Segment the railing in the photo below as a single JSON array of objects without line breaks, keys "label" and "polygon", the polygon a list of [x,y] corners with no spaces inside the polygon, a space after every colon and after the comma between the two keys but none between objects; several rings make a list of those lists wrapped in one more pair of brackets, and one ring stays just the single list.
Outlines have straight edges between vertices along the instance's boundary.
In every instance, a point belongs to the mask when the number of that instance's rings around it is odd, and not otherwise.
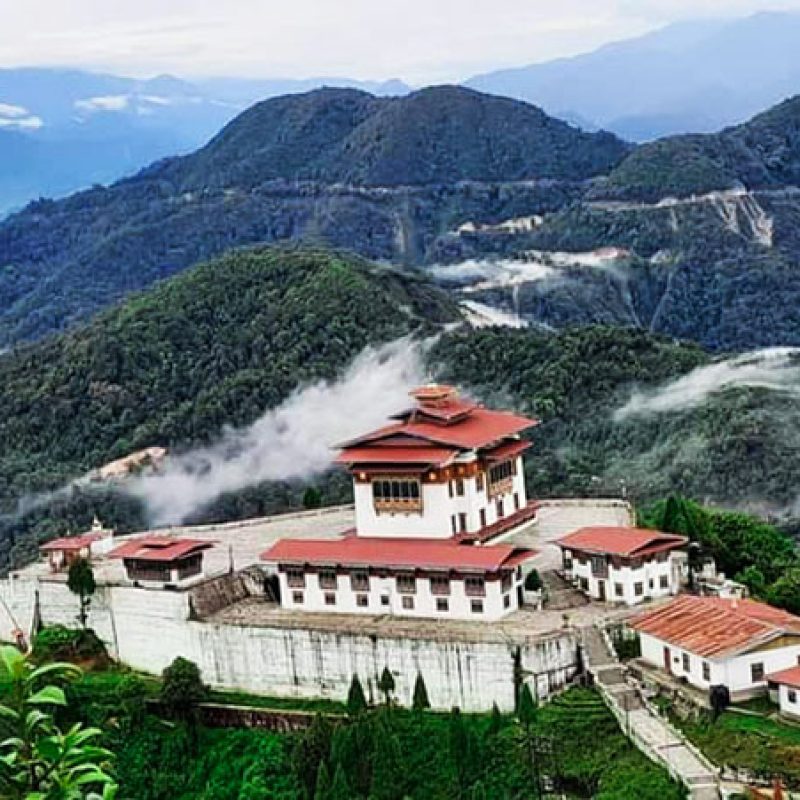
[{"label": "railing", "polygon": [[499,480],[495,482],[490,482],[488,486],[488,494],[491,499],[499,495],[510,493],[513,488],[513,475]]},{"label": "railing", "polygon": [[374,507],[377,513],[421,513],[423,509],[422,497],[418,498],[390,499],[374,499]]}]

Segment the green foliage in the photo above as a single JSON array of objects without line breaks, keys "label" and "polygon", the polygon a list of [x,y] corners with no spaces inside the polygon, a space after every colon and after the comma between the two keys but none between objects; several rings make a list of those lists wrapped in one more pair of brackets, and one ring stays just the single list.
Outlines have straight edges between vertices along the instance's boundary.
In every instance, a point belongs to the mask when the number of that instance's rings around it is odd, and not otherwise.
[{"label": "green foliage", "polygon": [[199,669],[195,663],[178,656],[163,672],[163,681],[160,693],[160,700],[173,716],[184,719],[188,718],[197,704],[207,699],[208,691],[202,680]]},{"label": "green foliage", "polygon": [[322,504],[322,494],[316,487],[310,486],[305,491],[303,495],[303,507],[306,509],[314,509],[319,508]]},{"label": "green foliage", "polygon": [[525,579],[524,586],[525,590],[536,592],[542,589],[542,582],[539,573],[536,569],[532,569],[527,575]]},{"label": "green foliage", "polygon": [[68,589],[79,597],[79,618],[82,628],[86,628],[88,612],[92,596],[97,588],[92,567],[87,559],[79,558],[70,565],[68,573],[67,583]]},{"label": "green foliage", "polygon": [[536,720],[538,706],[534,700],[528,683],[523,683],[518,701],[517,716],[520,721],[526,728],[533,724]]},{"label": "green foliage", "polygon": [[363,711],[367,708],[367,703],[361,683],[357,675],[354,674],[348,691],[347,704],[347,711],[351,716],[355,716]]},{"label": "green foliage", "polygon": [[107,662],[107,653],[103,643],[91,629],[74,629],[59,625],[43,627],[35,636],[33,644],[33,654],[36,661],[40,663],[56,660],[68,660],[66,661],[93,659],[103,663]]},{"label": "green foliage", "polygon": [[430,702],[428,696],[427,689],[422,674],[418,672],[414,685],[412,705],[413,709],[420,711],[430,708]]},{"label": "green foliage", "polygon": [[0,796],[9,800],[113,800],[117,788],[108,771],[112,753],[94,743],[101,735],[101,730],[76,724],[64,732],[56,725],[55,716],[56,709],[67,706],[65,691],[58,685],[75,679],[81,671],[70,664],[55,662],[36,667],[13,646],[0,647],[0,683],[4,686],[5,702],[0,705],[0,733],[4,736],[0,746]]},{"label": "green foliage", "polygon": [[385,666],[377,683],[377,687],[384,695],[387,707],[391,701],[391,696],[395,689],[395,679],[388,667]]}]

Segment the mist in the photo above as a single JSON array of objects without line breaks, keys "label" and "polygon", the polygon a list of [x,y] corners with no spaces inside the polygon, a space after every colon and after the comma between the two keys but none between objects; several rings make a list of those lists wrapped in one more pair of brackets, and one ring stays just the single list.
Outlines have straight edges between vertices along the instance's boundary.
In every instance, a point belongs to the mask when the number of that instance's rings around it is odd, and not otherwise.
[{"label": "mist", "polygon": [[340,380],[333,382],[321,381],[298,389],[287,400],[246,428],[225,430],[216,443],[167,458],[160,472],[134,478],[124,483],[124,490],[144,501],[153,525],[177,524],[221,495],[269,480],[308,479],[325,471],[333,463],[335,445],[371,429],[385,425],[388,416],[410,405],[408,391],[424,381],[423,356],[425,345],[402,339],[379,348],[367,348],[352,363]]},{"label": "mist", "polygon": [[744,354],[697,368],[686,375],[655,390],[635,392],[625,405],[615,411],[614,419],[619,421],[632,416],[665,413],[687,409],[701,405],[712,394],[734,387],[758,387],[800,396],[800,348],[786,347],[774,347]]}]

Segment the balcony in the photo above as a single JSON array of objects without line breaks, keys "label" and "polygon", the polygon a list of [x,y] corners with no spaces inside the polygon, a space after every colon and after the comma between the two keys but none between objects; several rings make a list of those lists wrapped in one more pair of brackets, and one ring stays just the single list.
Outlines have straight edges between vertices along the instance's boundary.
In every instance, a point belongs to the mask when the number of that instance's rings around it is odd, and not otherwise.
[{"label": "balcony", "polygon": [[416,498],[383,499],[375,498],[373,502],[376,513],[385,513],[418,514],[423,512],[423,505],[421,497]]}]

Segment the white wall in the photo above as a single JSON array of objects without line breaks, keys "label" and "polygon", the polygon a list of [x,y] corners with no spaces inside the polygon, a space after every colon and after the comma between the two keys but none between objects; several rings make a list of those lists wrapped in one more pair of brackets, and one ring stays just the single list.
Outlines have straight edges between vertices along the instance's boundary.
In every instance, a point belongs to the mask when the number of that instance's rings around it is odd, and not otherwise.
[{"label": "white wall", "polygon": [[[800,690],[789,687],[781,684],[778,689],[778,701],[781,714],[800,719]],[[790,691],[794,696],[794,701],[790,700]]]},{"label": "white wall", "polygon": [[[434,595],[430,588],[430,581],[426,578],[417,578],[413,609],[404,609],[402,603],[402,594],[398,592],[395,577],[381,578],[370,575],[369,592],[354,592],[351,587],[350,575],[344,574],[337,575],[337,589],[328,591],[319,587],[318,574],[305,574],[305,588],[289,587],[285,572],[279,572],[282,606],[288,609],[310,612],[389,614],[400,616],[451,619],[486,620],[498,619],[519,608],[517,587],[522,583],[515,570],[508,591],[502,592],[502,580],[485,580],[486,594],[483,598],[467,596],[464,581],[450,580],[450,595]],[[449,608],[447,612],[436,611],[436,601],[440,596],[449,599]],[[336,592],[336,605],[330,606],[325,604],[324,594],[332,591]],[[356,594],[368,594],[369,605],[365,607],[357,605]],[[483,600],[483,612],[473,612],[471,603],[473,599]],[[303,591],[303,603],[295,603],[292,594],[297,591]],[[389,596],[389,606],[382,605],[381,596]],[[504,597],[509,597],[509,604],[506,608]]]},{"label": "white wall", "polygon": [[[675,554],[671,554],[667,560],[662,562],[652,559],[646,561],[638,568],[625,567],[617,568],[608,564],[608,578],[601,578],[592,574],[591,559],[586,563],[579,563],[573,555],[571,575],[575,578],[585,578],[589,584],[588,594],[595,599],[600,599],[600,581],[605,581],[605,595],[607,601],[635,605],[649,599],[673,595],[678,593],[680,586],[679,574],[675,564]],[[643,594],[637,595],[635,589],[637,583],[642,583]],[[623,594],[619,595],[616,591],[616,583],[622,584]],[[667,587],[661,587],[661,577],[667,577]]]},{"label": "white wall", "polygon": [[[751,665],[755,663],[763,663],[765,675],[797,665],[800,654],[800,644],[777,649],[743,654],[723,660],[704,659],[690,652],[665,642],[642,632],[640,636],[642,659],[660,668],[664,669],[664,660],[663,647],[669,647],[671,659],[671,673],[677,677],[685,677],[690,684],[701,689],[706,689],[713,685],[726,685],[733,699],[740,699],[760,693],[767,688],[766,680],[754,684],[751,675]],[[702,675],[702,664],[705,660],[710,666],[710,680],[705,680]],[[683,656],[685,652],[689,658],[689,671],[683,668]]]},{"label": "white wall", "polygon": [[[421,513],[400,513],[376,512],[373,501],[372,483],[354,481],[354,497],[357,531],[359,535],[370,536],[438,538],[450,538],[453,534],[452,517],[464,512],[467,517],[467,532],[474,533],[480,529],[480,510],[484,509],[487,526],[498,521],[496,503],[497,497],[488,498],[488,475],[485,475],[483,490],[478,491],[476,477],[461,478],[464,484],[464,494],[460,497],[454,489],[458,476],[453,476],[453,496],[451,497],[448,483],[421,483],[423,508]],[[523,461],[520,456],[516,461],[516,472],[512,480],[512,491],[504,495],[504,516],[508,517],[515,512],[513,494],[517,493],[521,510],[527,503],[525,491]],[[469,457],[453,465],[470,463],[475,457]]]},{"label": "white wall", "polygon": [[[417,672],[422,672],[433,708],[446,710],[455,705],[467,711],[488,711],[495,701],[503,712],[513,710],[513,656],[518,647],[523,669],[531,674],[532,688],[542,697],[565,684],[576,672],[577,637],[567,629],[538,637],[526,636],[514,641],[483,641],[479,632],[473,641],[449,637],[446,628],[432,628],[429,636],[374,636],[317,630],[310,626],[295,628],[188,621],[188,593],[120,586],[99,588],[92,602],[89,624],[106,643],[111,653],[131,667],[158,674],[179,655],[194,661],[200,666],[204,680],[214,687],[280,696],[345,699],[353,673],[357,673],[369,692],[385,666],[395,674],[398,701],[410,704]],[[46,624],[77,625],[77,601],[63,583],[45,582],[39,583],[41,616]],[[16,584],[0,580],[0,595],[28,631],[37,584],[32,580],[17,579]],[[9,639],[13,626],[6,614],[0,617],[0,638]]]}]

